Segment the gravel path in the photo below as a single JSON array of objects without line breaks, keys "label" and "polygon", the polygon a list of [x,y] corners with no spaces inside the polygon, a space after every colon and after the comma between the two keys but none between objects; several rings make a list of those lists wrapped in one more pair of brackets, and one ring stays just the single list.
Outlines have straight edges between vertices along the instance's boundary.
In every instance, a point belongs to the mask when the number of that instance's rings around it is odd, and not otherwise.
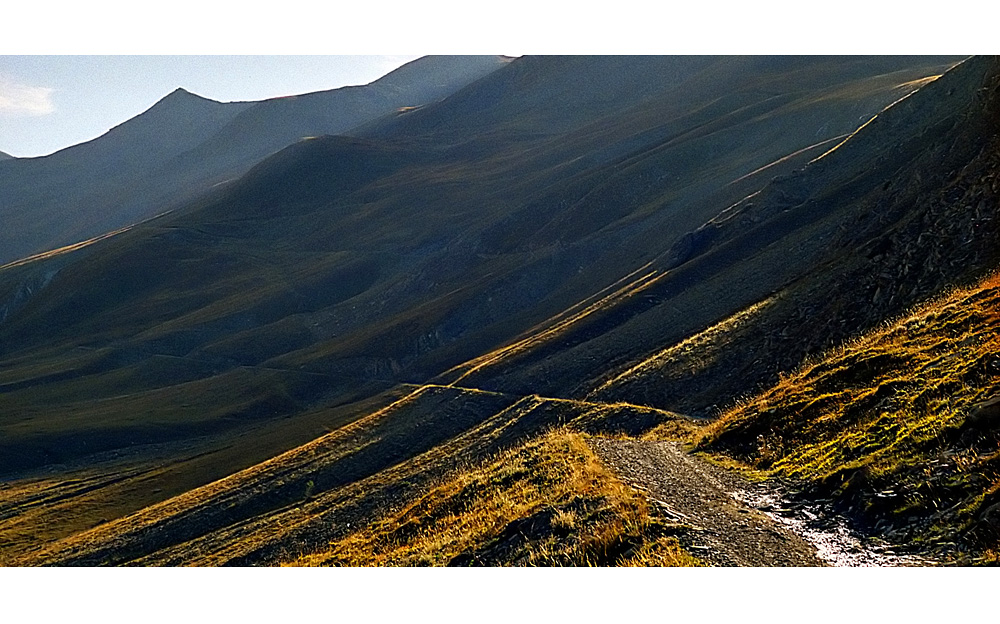
[{"label": "gravel path", "polygon": [[589,443],[601,459],[631,485],[645,491],[653,503],[661,507],[664,512],[678,521],[690,525],[692,529],[682,541],[695,555],[712,564],[722,566],[819,566],[824,564],[817,556],[817,549],[804,539],[762,512],[737,501],[735,497],[752,486],[734,474],[712,465],[684,452],[677,442],[657,442],[592,438]]}]

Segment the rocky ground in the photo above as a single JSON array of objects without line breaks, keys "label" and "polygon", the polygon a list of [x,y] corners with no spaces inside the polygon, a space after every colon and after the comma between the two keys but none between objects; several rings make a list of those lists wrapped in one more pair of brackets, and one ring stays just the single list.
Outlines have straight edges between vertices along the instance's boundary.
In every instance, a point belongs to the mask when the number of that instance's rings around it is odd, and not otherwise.
[{"label": "rocky ground", "polygon": [[664,442],[592,438],[589,443],[601,459],[631,485],[643,491],[665,514],[690,527],[680,541],[691,552],[710,564],[724,566],[876,566],[927,565],[931,562],[895,555],[886,545],[854,535],[838,517],[800,503],[790,504],[773,487],[749,482],[733,473],[685,452],[679,442]]}]

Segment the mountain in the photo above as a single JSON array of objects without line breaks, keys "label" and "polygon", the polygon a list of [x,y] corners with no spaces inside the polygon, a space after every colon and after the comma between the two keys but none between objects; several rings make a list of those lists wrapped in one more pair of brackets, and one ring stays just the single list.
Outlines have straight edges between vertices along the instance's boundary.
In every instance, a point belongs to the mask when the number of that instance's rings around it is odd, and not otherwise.
[{"label": "mountain", "polygon": [[3,152],[0,152],[0,160],[8,160],[14,158],[11,156]]},{"label": "mountain", "polygon": [[472,57],[423,57],[368,85],[255,102],[219,103],[178,89],[141,114],[92,141],[41,158],[19,159],[0,171],[0,213],[7,225],[0,239],[0,263],[79,242],[140,221],[177,206],[216,185],[241,174],[260,159],[305,136],[336,134],[405,106],[419,106],[433,101],[505,64],[506,58],[491,56]]},{"label": "mountain", "polygon": [[[711,414],[841,340],[857,335],[960,280],[976,279],[995,265],[987,188],[992,188],[995,60],[939,58],[525,58],[514,61],[434,104],[380,119],[349,133],[298,141],[258,164],[238,180],[159,218],[85,246],[0,269],[0,398],[3,408],[0,475],[20,485],[7,498],[12,520],[0,526],[12,554],[34,562],[270,563],[331,544],[349,523],[367,522],[420,497],[455,470],[519,445],[555,425],[621,435],[692,426],[676,413]],[[98,486],[78,492],[81,474]],[[91,510],[68,517],[66,507]]]},{"label": "mountain", "polygon": [[[22,159],[9,163],[0,173],[0,210],[7,225],[0,241],[0,262],[14,260],[30,254],[77,242],[150,216],[156,205],[150,205],[146,198],[157,191],[144,181],[165,162],[191,149],[231,120],[250,103],[218,103],[178,88],[144,113],[112,129],[97,139],[62,150],[46,157]],[[136,208],[137,203],[147,208]]]},{"label": "mountain", "polygon": [[393,116],[401,109],[419,107],[436,101],[506,65],[511,59],[495,56],[426,56],[411,62],[367,85],[272,99],[261,102],[242,112],[223,128],[184,158],[202,163],[207,162],[231,175],[237,170],[305,137],[342,134],[361,124],[388,115]]},{"label": "mountain", "polygon": [[[706,410],[777,380],[777,375],[813,353],[881,323],[950,284],[977,277],[998,259],[989,239],[994,223],[983,216],[981,177],[989,172],[990,113],[976,90],[989,83],[992,60],[981,57],[960,66],[878,116],[842,145],[797,172],[775,178],[765,187],[675,243],[671,249],[654,260],[635,294],[614,305],[591,310],[586,319],[547,337],[547,344],[481,368],[464,381],[488,389],[514,391],[529,387],[548,394],[581,393],[604,401],[626,396],[643,404],[683,411]],[[649,349],[650,337],[659,336],[660,348]]]},{"label": "mountain", "polygon": [[[83,418],[94,441],[60,415],[60,395],[50,383],[86,386],[89,396],[136,395],[118,376],[135,366],[149,399],[180,383],[229,384],[229,376],[263,368],[294,377],[280,401],[263,385],[261,401],[289,414],[345,388],[367,393],[401,381],[422,381],[495,348],[643,266],[742,193],[737,181],[767,164],[855,128],[867,100],[865,120],[906,91],[897,86],[942,70],[940,59],[918,59],[915,66],[886,76],[881,61],[860,78],[857,60],[844,64],[842,76],[827,59],[808,72],[796,67],[782,84],[780,71],[767,81],[745,78],[745,91],[734,91],[733,74],[744,74],[746,59],[718,59],[717,80],[699,74],[705,60],[693,59],[684,71],[701,81],[703,94],[692,114],[689,102],[669,109],[673,91],[692,89],[669,70],[658,85],[637,93],[628,112],[608,115],[602,107],[576,129],[469,153],[467,146],[430,149],[404,134],[400,139],[317,138],[291,146],[252,170],[244,179],[176,213],[74,252],[7,269],[4,276],[2,336],[5,361],[37,362],[25,368],[11,367],[7,379],[34,399],[12,392],[4,398],[23,406],[42,400],[42,411],[74,431],[70,445],[58,430],[42,436],[39,428],[25,429],[30,444],[7,431],[6,461],[11,468],[77,455],[95,447],[115,448],[126,440],[187,436],[181,429],[136,423],[145,435],[119,423],[104,432],[97,414]],[[601,93],[561,104],[560,115],[582,119],[620,86],[614,82]],[[519,64],[536,65],[531,58],[516,61],[466,90],[493,92]],[[566,84],[581,61],[570,57],[564,72],[553,71],[548,58],[539,77],[561,76]],[[606,59],[596,58],[585,77],[610,75]],[[443,118],[457,118],[451,97],[437,105]],[[546,227],[532,220],[556,218],[572,227]],[[208,409],[204,428],[238,423],[225,418],[214,422]],[[711,168],[691,156],[715,153]],[[220,417],[233,407],[220,392]],[[488,122],[479,135],[491,137],[495,126]],[[632,92],[627,90],[616,107],[626,106]],[[83,411],[108,408],[106,404],[87,404]],[[452,97],[477,102],[463,90]],[[529,97],[525,117],[536,119]],[[788,166],[801,154],[766,170]],[[674,70],[678,60],[659,60]],[[759,89],[767,84],[785,95]],[[757,134],[769,141],[746,141]],[[594,157],[595,142],[605,149]]]}]

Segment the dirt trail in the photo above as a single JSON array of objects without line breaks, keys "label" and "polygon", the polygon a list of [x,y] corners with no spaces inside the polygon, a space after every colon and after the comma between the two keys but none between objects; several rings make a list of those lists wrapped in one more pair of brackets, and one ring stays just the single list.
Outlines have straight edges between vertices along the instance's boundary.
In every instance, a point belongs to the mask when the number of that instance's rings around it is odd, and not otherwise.
[{"label": "dirt trail", "polygon": [[679,443],[594,438],[588,441],[600,458],[632,485],[646,491],[653,502],[661,507],[666,514],[694,528],[682,540],[692,553],[715,565],[729,566],[824,566],[814,546],[763,512],[737,501],[733,494],[744,491],[749,485],[737,476],[683,452]]},{"label": "dirt trail", "polygon": [[845,519],[822,505],[788,501],[773,487],[748,482],[737,475],[684,452],[679,442],[663,442],[593,438],[589,442],[601,459],[633,486],[645,491],[652,502],[678,521],[695,527],[682,541],[695,554],[714,565],[741,566],[932,566],[941,562],[916,555],[900,553],[889,544],[873,536],[860,536],[850,529]]}]

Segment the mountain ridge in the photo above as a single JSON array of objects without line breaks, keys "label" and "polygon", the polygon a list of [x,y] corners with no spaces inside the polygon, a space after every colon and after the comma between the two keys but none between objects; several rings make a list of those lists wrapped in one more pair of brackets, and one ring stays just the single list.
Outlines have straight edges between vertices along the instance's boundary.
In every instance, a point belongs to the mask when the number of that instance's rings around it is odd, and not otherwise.
[{"label": "mountain ridge", "polygon": [[[80,262],[65,256],[53,260],[56,274],[39,262],[7,270],[8,298],[19,306],[1,325],[5,358],[43,344],[109,349],[127,361],[154,355],[197,359],[224,370],[238,364],[378,381],[421,381],[472,358],[593,294],[594,284],[610,284],[645,261],[618,252],[618,242],[645,220],[589,234],[570,244],[547,240],[540,251],[513,250],[500,255],[481,243],[482,218],[503,223],[503,215],[479,210],[476,202],[487,193],[509,193],[509,174],[477,173],[449,150],[425,151],[415,161],[410,147],[404,163],[383,150],[384,141],[353,144],[345,138],[304,141],[281,156],[294,156],[295,168],[312,167],[321,172],[337,164],[324,153],[327,145],[344,159],[364,144],[368,162],[384,168],[374,178],[362,169],[350,174],[355,181],[339,188],[332,202],[328,183],[302,188],[304,202],[294,207],[254,189],[249,179],[227,186],[211,198],[79,251]],[[684,226],[674,224],[674,232],[655,227],[656,235],[638,239],[654,257]],[[710,203],[684,217],[693,228],[717,213],[720,208]],[[174,293],[166,305],[152,305],[145,300],[161,288]],[[716,180],[720,185],[747,171],[740,152],[732,152],[740,171]],[[203,266],[200,284],[181,266]],[[102,374],[114,371],[113,357],[94,367],[111,367]],[[297,401],[320,392],[304,387]],[[107,280],[116,285],[110,290],[95,286]],[[635,170],[632,165],[622,170],[630,181]],[[688,161],[688,152],[682,149],[675,159]],[[84,286],[72,289],[59,286],[71,283]]]},{"label": "mountain ridge", "polygon": [[431,87],[414,86],[413,80],[388,88],[377,80],[363,86],[342,88],[256,102],[219,103],[178,88],[139,115],[115,127],[97,139],[39,158],[12,160],[0,173],[0,214],[8,225],[0,240],[0,264],[84,240],[142,220],[178,206],[219,183],[238,176],[262,158],[305,136],[340,133],[372,118],[395,111],[400,106],[425,103],[502,65],[497,56],[418,59],[408,64],[405,73],[414,77],[427,70],[433,77],[443,72],[452,78]]}]

